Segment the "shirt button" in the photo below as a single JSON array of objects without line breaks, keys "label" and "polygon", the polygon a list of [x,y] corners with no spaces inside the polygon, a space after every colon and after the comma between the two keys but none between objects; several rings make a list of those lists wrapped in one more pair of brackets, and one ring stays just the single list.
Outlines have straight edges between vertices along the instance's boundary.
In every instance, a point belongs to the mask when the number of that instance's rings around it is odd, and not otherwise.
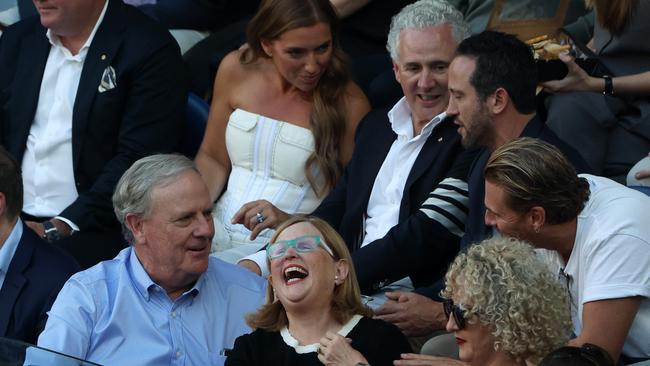
[{"label": "shirt button", "polygon": [[176,356],[177,358],[181,357],[181,352],[179,351],[176,352]]},{"label": "shirt button", "polygon": [[174,312],[171,313],[172,318],[175,318],[176,317],[176,313]]}]

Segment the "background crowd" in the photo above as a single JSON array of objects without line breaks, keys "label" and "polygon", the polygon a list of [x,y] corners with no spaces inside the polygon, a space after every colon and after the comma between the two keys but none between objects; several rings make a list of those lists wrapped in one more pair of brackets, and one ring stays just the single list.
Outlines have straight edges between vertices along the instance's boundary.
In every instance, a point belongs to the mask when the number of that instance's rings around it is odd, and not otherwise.
[{"label": "background crowd", "polygon": [[[650,50],[644,36],[650,31],[649,0],[465,1],[427,0],[1,0],[0,15],[0,335],[101,364],[276,365],[650,365],[650,153]],[[539,82],[542,63],[520,36],[489,30],[497,18],[531,24],[554,15],[561,10],[568,51],[549,63],[566,72],[553,80]]]}]

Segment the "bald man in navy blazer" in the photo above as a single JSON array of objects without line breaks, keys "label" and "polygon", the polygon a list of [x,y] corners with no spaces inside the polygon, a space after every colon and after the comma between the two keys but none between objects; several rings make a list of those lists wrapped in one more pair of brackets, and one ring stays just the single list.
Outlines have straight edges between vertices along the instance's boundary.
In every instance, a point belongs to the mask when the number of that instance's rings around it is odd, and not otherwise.
[{"label": "bald man in navy blazer", "polygon": [[37,0],[35,4],[40,16],[22,20],[7,29],[0,42],[0,142],[22,164],[25,193],[24,222],[39,235],[68,251],[85,267],[113,257],[125,244],[121,238],[120,228],[114,216],[110,199],[116,183],[124,171],[137,159],[149,154],[176,151],[182,132],[187,95],[187,87],[178,45],[164,28],[136,9],[117,0],[69,0],[63,1]]}]

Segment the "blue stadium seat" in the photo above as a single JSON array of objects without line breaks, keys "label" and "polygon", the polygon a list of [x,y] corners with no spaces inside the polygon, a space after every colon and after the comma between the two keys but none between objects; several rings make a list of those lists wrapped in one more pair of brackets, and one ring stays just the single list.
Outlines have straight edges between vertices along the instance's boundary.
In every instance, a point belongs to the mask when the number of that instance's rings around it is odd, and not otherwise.
[{"label": "blue stadium seat", "polygon": [[181,143],[181,150],[180,152],[189,158],[194,158],[201,144],[207,123],[209,111],[209,105],[202,99],[196,95],[189,93],[186,111],[186,122],[183,137]]}]

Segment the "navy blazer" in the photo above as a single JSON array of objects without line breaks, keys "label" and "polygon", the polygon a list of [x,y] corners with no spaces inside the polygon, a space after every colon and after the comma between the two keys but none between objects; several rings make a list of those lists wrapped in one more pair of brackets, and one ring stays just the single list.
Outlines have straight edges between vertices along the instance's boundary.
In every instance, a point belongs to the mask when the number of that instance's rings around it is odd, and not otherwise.
[{"label": "navy blazer", "polygon": [[[75,182],[79,197],[59,214],[75,223],[82,230],[116,230],[119,226],[112,210],[111,197],[118,179],[135,160],[150,154],[177,150],[182,130],[187,96],[187,87],[178,46],[168,31],[133,7],[125,5],[119,0],[111,0],[104,17],[89,48],[84,64],[73,109],[72,128],[72,158]],[[0,39],[0,143],[21,163],[25,151],[27,139],[37,106],[43,73],[50,50],[50,44],[38,17],[32,17],[19,22],[8,28]],[[100,93],[98,87],[105,71],[110,66],[114,68],[117,87]]]},{"label": "navy blazer", "polygon": [[[461,242],[461,247],[465,248],[471,244],[479,242],[490,237],[492,232],[492,227],[485,224],[485,183],[483,171],[492,152],[484,147],[472,165],[468,179],[469,201],[469,215],[466,224],[466,230]],[[591,170],[586,162],[578,152],[559,138],[538,116],[534,116],[524,129],[520,137],[528,137],[537,138],[547,142],[558,148],[568,159],[575,166],[577,173],[589,173]]]},{"label": "navy blazer", "polygon": [[23,233],[11,262],[0,292],[0,336],[24,341],[35,345],[38,336],[46,324],[47,314],[60,290],[69,277],[80,269],[74,259],[59,249],[43,241],[29,228],[23,224]]},{"label": "navy blazer", "polygon": [[[359,249],[363,233],[363,224],[368,203],[375,179],[389,150],[397,136],[392,129],[387,117],[387,108],[370,112],[361,122],[356,132],[354,154],[339,182],[313,213],[329,222],[343,238],[351,250],[359,282],[363,293],[373,293],[383,285],[408,275],[416,287],[428,285],[436,281],[446,270],[446,266],[457,253],[460,238],[435,221],[418,218],[420,208],[431,192],[444,178],[455,175],[464,181],[471,161],[466,156],[452,119],[446,119],[435,128],[425,143],[416,160],[407,179],[400,204],[399,224],[391,229],[385,237]],[[469,162],[456,174],[452,173],[463,159]]]}]

